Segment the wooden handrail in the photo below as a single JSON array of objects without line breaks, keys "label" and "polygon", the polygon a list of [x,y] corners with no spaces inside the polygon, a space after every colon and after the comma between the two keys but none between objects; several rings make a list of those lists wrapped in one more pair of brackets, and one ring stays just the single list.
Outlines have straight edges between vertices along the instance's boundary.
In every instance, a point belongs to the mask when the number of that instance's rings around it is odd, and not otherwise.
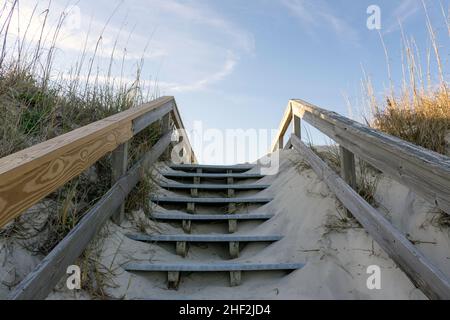
[{"label": "wooden handrail", "polygon": [[272,144],[271,152],[275,152],[278,149],[282,149],[283,147],[283,139],[286,132],[292,120],[292,109],[291,102],[289,102],[279,126],[278,132]]},{"label": "wooden handrail", "polygon": [[[163,153],[167,151],[172,141],[172,129],[179,129],[179,133],[183,138],[183,148],[188,148],[191,162],[197,162],[183,126],[174,97],[163,97],[144,105],[125,111],[4,158],[0,160],[0,223],[5,223],[75,176],[79,174],[107,153],[112,151],[112,187],[83,217],[69,233],[11,293],[8,299],[44,299],[59,281],[68,266],[75,261],[109,218],[120,224],[124,211],[124,201],[151,165],[157,161]],[[161,122],[162,136],[150,150],[127,171],[128,151],[128,140],[159,119]],[[170,118],[173,118],[174,128],[170,125]]]},{"label": "wooden handrail", "polygon": [[373,238],[403,270],[417,287],[419,287],[430,299],[450,299],[450,280],[434,265],[397,229],[381,214],[367,202],[341,178],[318,156],[297,137],[292,135],[290,141],[293,147],[302,154],[307,161],[320,178],[324,180],[327,185],[346,208],[350,210],[355,217]]},{"label": "wooden handrail", "polygon": [[450,157],[445,156],[373,129],[333,112],[323,109],[299,99],[291,100],[283,118],[278,136],[273,143],[275,150],[280,137],[284,135],[294,114],[315,127],[335,141],[341,146],[409,188],[437,207],[450,214]]},{"label": "wooden handrail", "polygon": [[[127,110],[70,132],[0,159],[0,228],[7,223],[67,182],[77,176],[104,156],[132,138],[135,134],[170,111],[177,129],[184,129],[176,104],[174,97],[162,97],[151,102]],[[183,137],[184,144],[191,148],[187,137]],[[184,130],[180,130],[184,136]],[[194,155],[192,161],[196,161]]]},{"label": "wooden handrail", "polygon": [[[288,141],[286,148],[292,147],[300,152],[316,173],[322,179],[354,217],[363,225],[366,230],[422,291],[429,297],[433,299],[450,299],[450,279],[435,266],[398,230],[354,190],[356,177],[354,155],[359,157],[406,186],[444,211],[450,214],[450,158],[446,156],[436,153],[373,129],[333,112],[323,109],[301,100],[295,99],[290,101],[281,122],[279,131],[273,143],[272,151],[283,148],[283,138],[291,121],[294,123],[294,133]],[[335,173],[311,150],[300,140],[300,119],[305,120],[338,143],[340,147],[341,157],[341,178]]]},{"label": "wooden handrail", "polygon": [[127,196],[136,185],[150,165],[156,162],[163,152],[169,145],[171,141],[171,133],[169,132],[162,137],[143,158],[134,165],[125,175],[121,177],[103,197],[90,209],[70,232],[38,265],[33,271],[29,273],[21,283],[10,293],[9,298],[15,300],[45,299],[66,272],[66,268],[74,262],[81,254],[103,225],[122,204]]}]

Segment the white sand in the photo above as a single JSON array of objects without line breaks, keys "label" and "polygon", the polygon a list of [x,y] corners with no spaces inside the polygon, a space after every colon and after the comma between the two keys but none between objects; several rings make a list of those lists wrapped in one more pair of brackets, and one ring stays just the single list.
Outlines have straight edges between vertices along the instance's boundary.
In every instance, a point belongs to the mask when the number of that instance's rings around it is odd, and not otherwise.
[{"label": "white sand", "polygon": [[[302,158],[294,151],[283,151],[281,155],[280,172],[275,176],[268,176],[258,182],[272,185],[257,196],[275,197],[272,202],[256,211],[275,213],[275,217],[266,222],[239,222],[239,233],[254,234],[282,234],[285,238],[271,245],[255,244],[245,246],[238,261],[255,262],[305,262],[306,267],[288,274],[281,272],[263,272],[243,273],[241,287],[229,287],[228,273],[211,274],[205,273],[184,274],[178,290],[167,290],[165,273],[129,273],[120,268],[125,262],[132,261],[172,262],[190,260],[198,262],[213,261],[227,259],[227,245],[205,245],[191,246],[186,259],[176,256],[172,245],[160,245],[136,242],[127,238],[123,235],[130,232],[138,232],[137,227],[130,222],[126,222],[120,227],[108,222],[110,234],[105,240],[101,258],[103,264],[114,271],[115,286],[107,289],[107,293],[113,298],[138,299],[422,299],[427,298],[409,280],[406,276],[380,248],[364,230],[355,226],[339,231],[328,227],[335,225],[342,213],[335,198],[311,169],[299,170],[296,165]],[[412,194],[408,189],[383,176],[377,191],[377,199],[397,227],[410,234],[410,238],[416,241],[430,242],[416,245],[450,277],[450,230],[433,227],[430,205]],[[366,270],[369,265],[378,265],[381,269],[381,290],[369,290],[366,285],[367,276]],[[90,298],[85,292],[71,292],[64,288],[64,278],[49,298],[57,299]],[[13,265],[23,273],[37,262],[21,256],[21,250],[16,250],[13,258],[9,256],[7,266]],[[150,223],[148,233],[183,233],[179,224]],[[200,225],[193,223],[193,233],[207,232],[226,233],[226,224]],[[4,286],[0,285],[2,297],[7,291]],[[0,270],[3,255],[0,248]],[[159,193],[170,194],[170,192],[160,189]],[[142,219],[146,219],[143,213],[137,213]],[[4,279],[4,271],[0,276]]]}]

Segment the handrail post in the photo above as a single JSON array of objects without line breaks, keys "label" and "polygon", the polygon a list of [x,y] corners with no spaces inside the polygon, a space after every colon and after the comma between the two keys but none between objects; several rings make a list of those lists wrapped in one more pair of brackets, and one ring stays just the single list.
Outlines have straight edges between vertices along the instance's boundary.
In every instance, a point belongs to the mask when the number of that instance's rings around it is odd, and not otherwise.
[{"label": "handrail post", "polygon": [[445,152],[447,156],[450,156],[450,130],[446,132],[445,139],[445,144],[446,148]]},{"label": "handrail post", "polygon": [[[112,153],[112,184],[118,181],[121,177],[127,173],[128,161],[128,155],[129,141],[120,145]],[[125,212],[125,200],[113,215],[112,214],[112,219],[116,224],[120,225],[124,218]]]},{"label": "handrail post", "polygon": [[[347,149],[339,145],[340,152],[341,174],[342,179],[353,189],[356,190],[357,185],[356,182],[355,155]],[[347,216],[351,217],[352,215],[348,209],[346,209]]]},{"label": "handrail post", "polygon": [[[164,135],[170,131],[171,129],[171,113],[169,112],[161,118],[161,134]],[[163,158],[166,159],[170,159],[171,143],[167,148],[163,154]]]},{"label": "handrail post", "polygon": [[278,149],[281,149],[279,150],[283,149],[284,143],[284,136],[280,135],[278,139],[278,143],[277,145]]},{"label": "handrail post", "polygon": [[293,131],[294,135],[301,139],[301,118],[298,116],[293,112],[292,114],[293,116]]}]

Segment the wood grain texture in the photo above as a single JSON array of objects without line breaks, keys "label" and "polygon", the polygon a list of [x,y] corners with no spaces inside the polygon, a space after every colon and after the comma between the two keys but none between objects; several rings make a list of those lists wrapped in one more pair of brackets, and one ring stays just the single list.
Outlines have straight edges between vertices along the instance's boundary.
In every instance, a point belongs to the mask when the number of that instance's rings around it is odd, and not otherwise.
[{"label": "wood grain texture", "polygon": [[174,109],[174,99],[163,104],[159,107],[149,112],[144,114],[133,120],[133,131],[134,135],[135,135],[143,130],[156,121],[162,118]]},{"label": "wood grain texture", "polygon": [[[126,142],[114,150],[111,156],[112,168],[111,176],[112,182],[111,180],[113,186],[122,176],[126,174],[128,165],[128,156],[129,142]],[[116,212],[112,217],[112,219],[116,224],[120,225],[124,218],[125,214],[125,202],[123,202]]]},{"label": "wood grain texture", "polygon": [[21,300],[38,299],[45,299],[47,296],[65,273],[67,266],[71,265],[80,255],[92,239],[111,215],[120,207],[126,197],[142,177],[147,168],[157,160],[170,143],[170,134],[167,134],[159,140],[145,156],[129,170],[127,174],[118,180],[113,186],[85,215],[75,227],[69,233],[41,262],[14,290],[8,298]]},{"label": "wood grain texture", "polygon": [[255,168],[255,165],[249,164],[227,165],[204,165],[183,164],[179,165],[170,165],[169,167],[174,170],[186,171],[189,172],[196,171],[201,168],[203,173],[222,173],[230,170],[234,173],[247,171],[251,169]]},{"label": "wood grain texture", "polygon": [[327,185],[330,189],[342,203],[356,218],[373,238],[400,267],[418,288],[420,288],[430,299],[450,299],[450,280],[419,251],[412,243],[381,214],[369,204],[355,191],[309,148],[299,139],[293,134],[290,140],[295,149],[301,153],[311,166],[316,173]]},{"label": "wood grain texture", "polygon": [[193,188],[201,190],[225,190],[229,189],[242,190],[261,190],[266,189],[270,187],[270,185],[260,184],[229,184],[231,185],[225,184],[193,184],[171,183],[159,183],[160,187],[168,189],[193,189]]},{"label": "wood grain texture", "polygon": [[370,128],[336,113],[325,110],[300,100],[292,100],[293,108],[303,115],[303,119],[327,135],[332,139],[359,157],[406,186],[431,203],[450,214],[450,157],[445,156]]},{"label": "wood grain texture", "polygon": [[132,108],[96,122],[90,124],[49,140],[0,159],[0,176],[2,179],[14,179],[17,175],[17,170],[24,172],[31,170],[42,164],[47,162],[63,154],[69,149],[73,149],[90,141],[94,138],[105,133],[113,130],[122,127],[130,121],[146,113],[151,111],[170,100],[174,97],[164,97],[135,108]]},{"label": "wood grain texture", "polygon": [[301,118],[299,116],[295,115],[293,115],[293,120],[292,118],[293,126],[293,132],[297,137],[301,139]]},{"label": "wood grain texture", "polygon": [[[16,153],[0,159],[0,228],[49,194],[75,177],[92,165],[102,157],[130,139],[133,135],[133,123],[136,119],[140,124],[140,128],[152,120],[163,113],[173,109],[173,114],[178,114],[174,97],[163,97],[153,101],[106,118]],[[181,119],[178,119],[177,127],[182,126]],[[188,144],[187,136],[184,141]]]},{"label": "wood grain texture", "polygon": [[340,154],[341,172],[341,176],[347,184],[351,187],[356,190],[357,185],[356,178],[355,158],[353,153],[352,153],[345,148],[341,146],[339,146]]},{"label": "wood grain texture", "polygon": [[172,118],[176,128],[181,130],[179,130],[179,132],[183,139],[183,142],[188,150],[191,156],[191,163],[198,163],[195,153],[194,153],[191,145],[187,135],[184,129],[185,127],[184,125],[177,106],[176,102],[175,101],[175,106],[172,115],[171,119]]},{"label": "wood grain texture", "polygon": [[281,145],[283,144],[283,138],[291,122],[293,115],[291,104],[292,103],[289,103],[286,109],[282,120],[281,120],[277,136],[276,136],[272,145],[271,151],[274,152],[278,149],[281,149],[285,146]]},{"label": "wood grain texture", "polygon": [[[43,198],[58,188],[78,175],[96,162],[107,153],[113,151],[117,146],[131,138],[131,123],[111,130],[96,136],[90,141],[84,143],[73,148],[66,148],[65,152],[47,161],[28,171],[22,172],[21,167],[11,170],[0,176],[0,227],[4,225],[11,220]],[[14,172],[17,175],[12,176],[10,172]]]},{"label": "wood grain texture", "polygon": [[153,212],[151,216],[153,219],[166,220],[181,220],[204,221],[221,221],[233,219],[238,220],[269,220],[275,216],[272,214],[257,213],[237,214],[227,214],[223,215],[217,214],[194,214],[196,215],[181,213],[169,213]]}]

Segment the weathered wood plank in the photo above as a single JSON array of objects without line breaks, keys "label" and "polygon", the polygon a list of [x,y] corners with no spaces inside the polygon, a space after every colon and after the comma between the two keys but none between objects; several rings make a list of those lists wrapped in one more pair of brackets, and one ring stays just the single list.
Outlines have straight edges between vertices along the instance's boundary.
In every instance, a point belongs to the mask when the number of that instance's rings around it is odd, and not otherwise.
[{"label": "weathered wood plank", "polygon": [[355,159],[354,154],[349,151],[345,148],[341,146],[339,147],[340,151],[341,174],[341,176],[347,184],[356,190],[356,176]]},{"label": "weathered wood plank", "polygon": [[[118,147],[117,149],[113,151],[112,156],[112,175],[111,177],[112,181],[112,185],[119,180],[122,176],[126,174],[127,169],[128,165],[128,151],[129,143],[127,142]],[[123,220],[125,212],[125,203],[123,202],[116,212],[112,216],[113,221],[117,224],[120,225]]]},{"label": "weathered wood plank", "polygon": [[176,244],[176,254],[182,256],[182,257],[186,257],[188,252],[187,242],[185,241],[177,241]]},{"label": "weathered wood plank", "polygon": [[195,177],[211,179],[224,179],[228,178],[243,179],[258,179],[266,176],[261,174],[255,173],[233,173],[229,174],[225,173],[221,174],[222,173],[197,173],[175,172],[163,172],[161,173],[164,177],[173,178],[195,178]]},{"label": "weathered wood plank", "polygon": [[174,97],[164,97],[138,107],[133,108],[62,135],[0,159],[0,227],[1,227],[40,200],[78,175],[105,155],[127,141],[133,136],[132,125],[132,120],[157,109],[169,101],[174,101]]},{"label": "weathered wood plank", "polygon": [[90,141],[78,146],[73,149],[67,149],[64,154],[60,154],[47,162],[39,165],[33,169],[23,172],[20,167],[6,172],[0,176],[0,227],[4,225],[11,220],[43,198],[90,167],[107,153],[112,151],[131,137],[131,122],[127,126],[119,127],[95,137]]},{"label": "weathered wood plank", "polygon": [[174,99],[165,103],[158,108],[147,113],[142,115],[139,117],[133,120],[133,134],[135,135],[143,130],[153,123],[162,118],[173,110],[174,104]]},{"label": "weathered wood plank", "polygon": [[240,271],[231,271],[230,274],[230,286],[233,287],[239,286],[241,283],[241,276],[242,272]]},{"label": "weathered wood plank", "polygon": [[239,257],[239,242],[233,241],[231,242],[229,242],[229,250],[230,256],[234,259]]},{"label": "weathered wood plank", "polygon": [[72,149],[84,144],[92,140],[92,138],[121,127],[126,123],[158,107],[174,97],[164,97],[142,105],[141,107],[132,108],[99,121],[90,124],[31,147],[0,159],[0,176],[2,179],[15,178],[19,170],[25,172],[45,163],[65,153],[68,149]]},{"label": "weathered wood plank", "polygon": [[183,142],[182,142],[185,146],[187,148],[188,152],[190,155],[190,159],[191,163],[198,163],[195,153],[194,153],[191,145],[185,130],[185,126],[184,125],[181,117],[179,113],[179,110],[175,100],[175,104],[174,109],[172,113],[172,118],[176,128],[179,129],[178,132],[182,138]]},{"label": "weathered wood plank", "polygon": [[226,184],[194,184],[172,183],[160,183],[159,186],[163,188],[170,189],[193,189],[193,188],[201,190],[225,190],[229,189],[242,190],[261,190],[266,189],[270,187],[270,185],[260,184],[234,184],[230,185]]},{"label": "weathered wood plank", "polygon": [[273,200],[270,198],[230,198],[203,198],[181,197],[176,197],[158,196],[156,195],[151,197],[151,201],[159,203],[185,203],[208,204],[217,204],[240,203],[267,203]]},{"label": "weathered wood plank", "polygon": [[205,264],[201,263],[171,263],[173,264],[159,263],[152,264],[150,263],[129,263],[124,266],[125,270],[130,271],[157,271],[184,272],[215,272],[238,271],[254,271],[287,270],[295,270],[303,268],[306,264],[302,263],[267,263],[269,264],[261,263],[218,263],[214,262]]},{"label": "weathered wood plank", "polygon": [[157,161],[160,156],[170,143],[170,133],[159,140],[145,156],[129,170],[128,174],[119,179],[114,185],[85,215],[75,227],[69,233],[41,262],[14,290],[10,295],[8,299],[45,299],[47,296],[65,273],[67,266],[71,265],[79,256],[107,220],[123,202],[125,198],[136,185],[150,165]]},{"label": "weathered wood plank", "polygon": [[[172,132],[171,121],[171,113],[167,113],[161,117],[161,134],[165,134],[169,132]],[[169,146],[165,151],[163,154],[163,159],[166,160],[170,160],[171,152],[171,146]],[[171,110],[173,110],[173,106],[174,102],[172,102],[172,105]]]},{"label": "weathered wood plank", "polygon": [[126,236],[131,239],[136,241],[149,242],[216,242],[273,242],[281,240],[283,237],[280,235],[229,235],[225,234],[211,235],[188,235],[184,234],[170,235],[157,235],[135,234],[127,234]]},{"label": "weathered wood plank", "polygon": [[291,135],[291,142],[296,150],[302,154],[320,178],[324,180],[327,185],[336,196],[364,227],[365,229],[373,238],[399,266],[408,276],[416,286],[422,290],[429,297],[435,299],[450,299],[450,280],[437,268],[398,230],[381,214],[369,204],[361,197],[319,157],[299,139],[295,135]]},{"label": "weathered wood plank", "polygon": [[[191,196],[194,197],[198,197],[199,193],[198,192],[198,188],[195,188],[195,187],[191,189]],[[193,178],[193,184],[196,185],[200,185],[201,180],[199,176]],[[201,174],[203,172],[201,168],[197,168],[196,173]]]},{"label": "weathered wood plank", "polygon": [[181,220],[204,221],[209,221],[238,220],[269,220],[275,216],[272,214],[260,214],[256,213],[240,214],[224,214],[226,215],[218,214],[199,214],[191,215],[193,214],[173,213],[165,213],[153,212],[151,216],[153,219],[168,220]]},{"label": "weathered wood plank", "polygon": [[[345,148],[339,145],[340,160],[341,170],[341,176],[346,183],[355,190],[357,190],[356,171],[355,162],[355,158],[354,154]],[[346,215],[351,218],[351,213],[346,208]]]},{"label": "weathered wood plank", "polygon": [[395,137],[385,134],[342,116],[336,113],[325,110],[301,100],[292,100],[293,108],[297,108],[299,113],[303,115],[303,119],[327,135],[332,139],[359,157],[406,186],[431,203],[450,214],[450,157],[441,155]]},{"label": "weathered wood plank", "polygon": [[195,171],[198,169],[202,169],[204,173],[211,172],[219,173],[222,172],[226,172],[227,170],[231,170],[234,172],[240,172],[247,171],[255,167],[255,165],[248,164],[228,165],[209,165],[189,164],[182,164],[178,165],[170,165],[170,168],[175,170],[190,171]]},{"label": "weathered wood plank", "polygon": [[292,111],[291,103],[289,103],[286,109],[282,120],[279,126],[278,135],[276,136],[272,145],[271,151],[274,152],[278,149],[282,149],[284,147],[283,144],[283,138],[289,126],[292,119],[293,114]]},{"label": "weathered wood plank", "polygon": [[294,114],[293,115],[293,132],[297,137],[301,139],[301,118],[298,116]]}]

